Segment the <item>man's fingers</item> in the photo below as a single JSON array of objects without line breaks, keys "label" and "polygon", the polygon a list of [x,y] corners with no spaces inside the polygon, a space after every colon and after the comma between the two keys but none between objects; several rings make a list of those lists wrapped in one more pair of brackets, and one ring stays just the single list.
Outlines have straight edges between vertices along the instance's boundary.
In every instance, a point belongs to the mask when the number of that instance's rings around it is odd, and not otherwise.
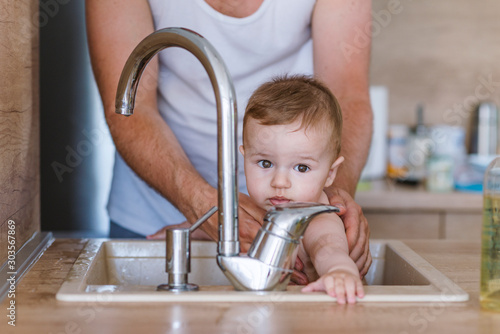
[{"label": "man's fingers", "polygon": [[300,258],[298,257],[300,256],[297,256],[294,268],[299,271],[303,271],[304,267],[304,265]]},{"label": "man's fingers", "polygon": [[[365,250],[365,240],[361,240],[361,238],[357,238],[357,243],[353,245],[353,247],[349,249],[349,254],[350,258],[355,262],[358,262],[359,259],[363,254]],[[349,241],[350,240],[346,241],[349,242]]]},{"label": "man's fingers", "polygon": [[364,266],[366,260],[369,253],[369,241],[365,233],[360,233],[356,244],[350,252],[349,254],[358,267],[360,271]]},{"label": "man's fingers", "polygon": [[161,240],[166,238],[166,234],[165,233],[166,229],[159,231],[151,235],[146,236],[146,239],[151,240]]},{"label": "man's fingers", "polygon": [[[368,255],[367,253],[361,253],[361,255],[355,262],[356,265],[361,275],[361,271],[364,269]],[[354,262],[354,259],[353,260]]]},{"label": "man's fingers", "polygon": [[351,228],[346,230],[346,238],[348,243],[349,253],[350,257],[355,261],[357,261],[362,254],[363,253],[366,240],[365,239],[360,237],[359,233],[359,229],[353,227]]},{"label": "man's fingers", "polygon": [[240,193],[239,196],[239,209],[243,211],[247,215],[260,225],[262,225],[264,217],[266,213],[266,211],[260,207],[248,196],[244,194]]},{"label": "man's fingers", "polygon": [[331,191],[327,191],[327,195],[329,200],[330,205],[335,206],[341,210],[337,213],[340,217],[341,216],[345,214],[347,210],[346,205],[346,201],[344,198],[337,189],[335,189]]},{"label": "man's fingers", "polygon": [[342,216],[347,213],[347,209],[343,201],[342,202],[337,200],[332,200],[334,201],[330,201],[330,205],[337,207],[339,210],[339,212],[337,212],[337,215]]},{"label": "man's fingers", "polygon": [[263,222],[263,219],[265,214],[265,210],[257,206],[254,201],[250,199],[247,195],[240,193],[239,196],[239,225],[240,247],[242,252],[244,253],[248,252],[249,248],[261,226]]},{"label": "man's fingers", "polygon": [[299,285],[305,285],[309,283],[309,279],[308,279],[306,274],[303,272],[304,266],[303,262],[302,262],[298,256],[297,256],[294,268],[294,270],[291,276],[291,282],[292,282]]},{"label": "man's fingers", "polygon": [[247,219],[243,219],[239,225],[239,229],[240,243],[241,252],[247,253],[260,228],[259,224],[252,220]]},{"label": "man's fingers", "polygon": [[359,241],[360,233],[360,217],[362,217],[362,213],[361,209],[359,205],[355,203],[353,199],[341,196],[338,190],[335,195],[328,199],[332,205],[336,205],[332,203],[342,203],[342,210],[338,214],[341,218],[343,222],[345,227],[347,240],[350,254],[354,248]]},{"label": "man's fingers", "polygon": [[369,241],[368,237],[363,239],[367,241],[364,244],[364,248],[362,253],[359,257],[355,262],[362,276],[366,275],[367,272],[371,264],[371,256],[369,246]]},{"label": "man's fingers", "polygon": [[372,263],[372,258],[370,253],[368,253],[368,258],[362,270],[360,270],[360,278],[363,278],[367,273]]},{"label": "man's fingers", "polygon": [[291,276],[291,277],[290,281],[298,285],[305,285],[309,283],[309,282],[306,275],[304,273],[297,270],[294,270]]},{"label": "man's fingers", "polygon": [[166,238],[166,231],[167,229],[180,228],[189,228],[190,226],[190,224],[186,221],[180,224],[166,226],[162,228],[153,234],[151,235],[146,236],[146,239],[151,240],[162,240]]}]

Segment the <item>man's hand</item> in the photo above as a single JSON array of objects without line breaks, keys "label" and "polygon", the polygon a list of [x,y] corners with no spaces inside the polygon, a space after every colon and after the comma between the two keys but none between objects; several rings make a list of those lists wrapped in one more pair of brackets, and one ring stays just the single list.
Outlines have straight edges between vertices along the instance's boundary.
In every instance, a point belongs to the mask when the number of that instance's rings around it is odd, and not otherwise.
[{"label": "man's hand", "polygon": [[[170,229],[181,228],[190,228],[191,224],[186,221],[186,222],[176,225],[169,225],[164,227],[153,234],[151,235],[146,236],[146,239],[151,240],[162,240],[166,238],[166,230]],[[196,229],[195,231],[191,233],[191,238],[194,240],[212,240],[205,232],[200,229]]]},{"label": "man's hand", "polygon": [[240,251],[243,253],[247,253],[251,245],[263,223],[263,221],[266,211],[258,206],[250,197],[244,194],[240,193],[239,196],[239,210],[238,214],[239,224]]},{"label": "man's hand", "polygon": [[[265,213],[265,211],[256,205],[247,195],[240,193],[239,196],[239,210],[238,214],[239,220],[239,237],[241,252],[244,253],[248,252],[249,248],[262,224]],[[201,227],[193,232],[191,236],[193,240],[217,240],[218,236],[216,228],[209,229],[208,222],[201,225]],[[178,228],[189,228],[191,225],[188,221],[181,224],[166,226],[155,233],[146,237],[149,239],[165,239],[165,232],[167,229]],[[208,220],[213,220],[212,225],[217,227],[217,214],[215,214]],[[214,233],[204,233],[204,229]]]},{"label": "man's hand", "polygon": [[330,204],[339,208],[340,212],[337,214],[342,218],[346,232],[350,256],[356,264],[360,272],[360,276],[364,278],[371,264],[372,260],[369,248],[369,228],[367,220],[364,216],[361,208],[346,191],[336,187],[336,188],[325,189],[329,199]]},{"label": "man's hand", "polygon": [[293,268],[293,272],[291,276],[290,283],[292,285],[305,285],[309,284],[309,280],[304,270],[304,265],[299,256],[297,256],[294,269]]}]

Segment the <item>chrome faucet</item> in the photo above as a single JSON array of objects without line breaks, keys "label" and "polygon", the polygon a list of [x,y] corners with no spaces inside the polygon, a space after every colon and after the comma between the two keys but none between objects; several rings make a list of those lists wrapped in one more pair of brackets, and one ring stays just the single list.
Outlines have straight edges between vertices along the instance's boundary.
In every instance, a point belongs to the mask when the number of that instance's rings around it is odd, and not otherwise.
[{"label": "chrome faucet", "polygon": [[166,48],[174,46],[183,48],[190,52],[201,62],[208,74],[214,90],[217,109],[218,155],[218,207],[219,237],[217,263],[237,290],[254,290],[259,291],[284,290],[289,281],[294,265],[300,239],[312,218],[323,212],[338,212],[336,207],[317,204],[297,203],[272,209],[267,213],[264,224],[255,239],[247,255],[240,255],[238,228],[237,149],[236,123],[237,119],[236,98],[232,80],[221,56],[209,42],[197,33],[183,28],[166,28],[154,32],[137,45],[126,62],[118,84],[116,100],[116,112],[128,116],[133,114],[135,97],[140,78],[147,64],[157,53]]},{"label": "chrome faucet", "polygon": [[290,280],[294,267],[300,241],[308,225],[315,216],[322,213],[340,211],[337,207],[313,203],[290,203],[276,206],[268,211],[264,219],[264,223],[253,242],[246,256],[227,257],[219,255],[217,258],[218,264],[237,290],[268,291],[284,291]]}]

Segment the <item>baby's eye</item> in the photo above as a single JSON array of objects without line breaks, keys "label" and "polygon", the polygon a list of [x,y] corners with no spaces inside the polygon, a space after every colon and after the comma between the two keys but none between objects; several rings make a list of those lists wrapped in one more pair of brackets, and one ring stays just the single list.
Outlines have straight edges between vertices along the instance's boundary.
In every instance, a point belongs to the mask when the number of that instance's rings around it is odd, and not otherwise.
[{"label": "baby's eye", "polygon": [[265,169],[273,167],[273,164],[268,160],[261,160],[258,162],[258,166],[262,167],[260,168],[265,168]]},{"label": "baby's eye", "polygon": [[296,166],[295,165],[294,169],[299,172],[301,173],[305,173],[309,171],[310,169],[309,167],[305,165],[300,164]]}]

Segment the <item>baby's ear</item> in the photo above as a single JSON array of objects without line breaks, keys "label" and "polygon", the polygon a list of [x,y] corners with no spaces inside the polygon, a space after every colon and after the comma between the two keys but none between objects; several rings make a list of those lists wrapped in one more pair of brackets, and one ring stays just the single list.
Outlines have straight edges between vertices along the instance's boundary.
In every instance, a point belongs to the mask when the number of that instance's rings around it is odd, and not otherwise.
[{"label": "baby's ear", "polygon": [[344,157],[340,156],[335,160],[331,166],[328,174],[328,178],[326,179],[325,186],[323,187],[328,187],[332,184],[335,179],[338,169],[340,165],[344,160]]},{"label": "baby's ear", "polygon": [[244,156],[245,155],[244,152],[244,146],[242,145],[240,145],[239,148],[240,153]]}]

